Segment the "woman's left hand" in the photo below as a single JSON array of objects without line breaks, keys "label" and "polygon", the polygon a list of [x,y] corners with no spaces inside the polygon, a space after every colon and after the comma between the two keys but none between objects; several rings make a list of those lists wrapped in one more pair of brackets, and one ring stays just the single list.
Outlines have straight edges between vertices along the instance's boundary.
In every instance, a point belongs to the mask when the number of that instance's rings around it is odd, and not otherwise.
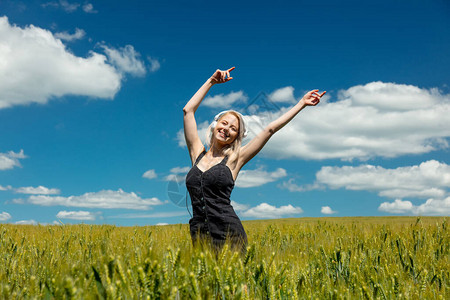
[{"label": "woman's left hand", "polygon": [[321,97],[327,92],[325,91],[319,94],[319,90],[312,90],[305,94],[301,100],[299,101],[303,101],[306,106],[313,106],[317,105],[320,101]]}]

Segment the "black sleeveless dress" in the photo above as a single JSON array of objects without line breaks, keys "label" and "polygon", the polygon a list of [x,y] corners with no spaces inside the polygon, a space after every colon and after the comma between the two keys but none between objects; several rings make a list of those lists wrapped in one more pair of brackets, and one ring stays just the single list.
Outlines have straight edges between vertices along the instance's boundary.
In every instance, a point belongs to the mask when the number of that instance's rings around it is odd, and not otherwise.
[{"label": "black sleeveless dress", "polygon": [[241,222],[230,203],[230,196],[234,186],[234,181],[231,170],[226,164],[228,157],[226,157],[218,164],[203,172],[197,166],[197,164],[205,154],[207,150],[204,150],[195,161],[194,165],[187,174],[186,179],[186,186],[190,195],[193,211],[193,217],[189,220],[191,237],[194,244],[200,240],[211,242],[215,248],[221,248],[227,240],[231,242],[232,246],[245,251],[247,243],[247,236]]}]

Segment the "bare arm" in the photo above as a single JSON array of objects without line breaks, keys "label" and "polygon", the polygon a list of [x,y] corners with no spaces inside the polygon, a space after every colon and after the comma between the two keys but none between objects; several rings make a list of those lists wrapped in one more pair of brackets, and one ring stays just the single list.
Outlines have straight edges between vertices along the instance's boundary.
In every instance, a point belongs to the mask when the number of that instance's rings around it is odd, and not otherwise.
[{"label": "bare arm", "polygon": [[313,90],[304,95],[304,96],[297,104],[284,114],[277,119],[273,121],[261,132],[247,144],[241,148],[239,156],[238,166],[238,170],[255,156],[264,146],[274,133],[278,131],[293,119],[301,110],[307,106],[313,106],[317,105],[320,101],[320,99],[326,92],[319,94],[317,90]]},{"label": "bare arm", "polygon": [[192,97],[188,102],[183,109],[184,119],[184,130],[185,138],[192,163],[193,164],[197,156],[202,152],[204,147],[198,135],[197,124],[195,118],[195,113],[200,104],[210,89],[214,84],[226,82],[232,79],[229,72],[234,69],[234,67],[225,71],[217,70],[200,88]]}]

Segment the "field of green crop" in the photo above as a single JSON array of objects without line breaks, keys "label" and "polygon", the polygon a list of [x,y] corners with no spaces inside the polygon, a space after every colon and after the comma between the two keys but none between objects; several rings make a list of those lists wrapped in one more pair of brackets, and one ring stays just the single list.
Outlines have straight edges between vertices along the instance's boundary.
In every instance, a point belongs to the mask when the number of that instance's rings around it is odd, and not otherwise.
[{"label": "field of green crop", "polygon": [[371,218],[312,218],[254,221],[243,222],[249,238],[249,247],[246,255],[229,251],[226,247],[216,256],[206,249],[193,249],[187,225],[135,227],[118,227],[106,225],[62,225],[36,226],[0,224],[0,299],[7,299],[196,299],[450,299],[449,229],[446,218],[430,217],[375,217]]}]

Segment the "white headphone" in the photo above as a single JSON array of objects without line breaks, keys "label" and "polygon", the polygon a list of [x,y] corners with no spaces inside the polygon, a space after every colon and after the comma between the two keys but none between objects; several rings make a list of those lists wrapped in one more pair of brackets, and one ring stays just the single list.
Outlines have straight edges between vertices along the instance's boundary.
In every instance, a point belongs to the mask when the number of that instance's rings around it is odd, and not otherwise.
[{"label": "white headphone", "polygon": [[233,110],[227,110],[219,113],[215,116],[213,121],[210,126],[211,126],[212,131],[213,130],[217,124],[217,122],[220,118],[220,117],[229,112],[232,112],[237,113],[240,117],[240,126],[242,126],[242,130],[239,131],[244,133],[243,134],[242,137],[244,138],[248,135],[248,131],[246,128],[245,120],[244,119],[242,114]]}]

